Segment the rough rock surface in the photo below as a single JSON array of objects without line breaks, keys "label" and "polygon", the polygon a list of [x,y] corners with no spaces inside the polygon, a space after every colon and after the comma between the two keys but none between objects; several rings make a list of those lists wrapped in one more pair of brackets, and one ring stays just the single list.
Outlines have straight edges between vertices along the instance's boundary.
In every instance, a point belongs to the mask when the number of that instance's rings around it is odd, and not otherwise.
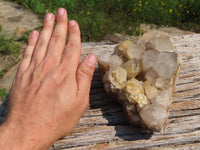
[{"label": "rough rock surface", "polygon": [[0,24],[2,27],[2,32],[7,35],[10,36],[12,36],[16,30],[22,31],[32,29],[38,27],[39,20],[38,19],[36,15],[31,12],[27,10],[21,6],[15,3],[2,0],[0,0]]},{"label": "rough rock surface", "polygon": [[9,88],[10,89],[15,76],[19,65],[19,63],[17,64],[13,67],[6,73],[2,79],[0,79],[0,88],[5,89],[7,89],[9,92]]}]

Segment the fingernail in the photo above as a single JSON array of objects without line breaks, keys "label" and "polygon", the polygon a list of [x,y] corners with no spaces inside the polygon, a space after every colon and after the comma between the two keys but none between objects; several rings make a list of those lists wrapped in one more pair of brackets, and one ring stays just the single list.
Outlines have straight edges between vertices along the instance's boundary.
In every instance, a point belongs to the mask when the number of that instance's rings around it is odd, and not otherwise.
[{"label": "fingernail", "polygon": [[57,15],[61,16],[62,15],[63,15],[65,10],[63,8],[59,8],[57,12]]},{"label": "fingernail", "polygon": [[72,20],[71,21],[70,19],[69,25],[73,27],[74,25],[75,27],[76,21]]},{"label": "fingernail", "polygon": [[97,60],[96,56],[92,55],[88,55],[86,59],[86,63],[90,66],[94,68],[96,66],[96,62]]},{"label": "fingernail", "polygon": [[32,38],[36,37],[37,32],[36,31],[32,31],[30,35],[30,38]]},{"label": "fingernail", "polygon": [[52,16],[51,14],[47,14],[46,16],[45,14],[45,21],[50,21]]}]

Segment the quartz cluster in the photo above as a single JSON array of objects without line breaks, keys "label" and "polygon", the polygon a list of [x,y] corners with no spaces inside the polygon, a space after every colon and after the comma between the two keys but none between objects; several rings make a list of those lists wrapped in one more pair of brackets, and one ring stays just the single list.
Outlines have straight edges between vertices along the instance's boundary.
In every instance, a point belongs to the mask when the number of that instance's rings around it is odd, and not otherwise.
[{"label": "quartz cluster", "polygon": [[99,71],[102,76],[104,87],[106,92],[120,103],[123,105],[124,111],[127,116],[130,123],[137,125],[149,130],[154,131],[161,131],[167,123],[168,114],[168,110],[170,105],[170,100],[175,87],[175,81],[179,66],[179,58],[177,53],[174,49],[169,37],[166,33],[155,32],[151,32],[143,35],[143,37],[135,43],[129,40],[124,41],[117,46],[112,54],[108,52],[102,52],[98,57],[98,61]]}]

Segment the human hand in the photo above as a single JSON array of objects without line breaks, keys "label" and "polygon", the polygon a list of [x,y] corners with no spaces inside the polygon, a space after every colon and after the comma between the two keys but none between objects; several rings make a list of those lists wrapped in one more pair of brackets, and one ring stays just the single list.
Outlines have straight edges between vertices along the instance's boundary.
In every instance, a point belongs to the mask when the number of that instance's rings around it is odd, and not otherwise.
[{"label": "human hand", "polygon": [[[92,55],[87,56],[83,61],[79,63],[81,51],[81,43],[79,26],[75,20],[67,21],[67,13],[65,9],[61,8],[57,10],[56,21],[56,25],[54,31],[53,31],[55,16],[50,13],[45,16],[42,30],[40,34],[36,31],[33,31],[29,37],[28,44],[25,50],[24,56],[19,67],[17,74],[12,86],[9,97],[9,111],[5,123],[0,128],[1,133],[0,136],[0,146],[7,145],[4,149],[46,149],[58,139],[63,137],[71,132],[88,106],[89,100],[89,94],[91,82],[96,62],[96,57]],[[66,36],[68,32],[68,41],[65,49]]]}]

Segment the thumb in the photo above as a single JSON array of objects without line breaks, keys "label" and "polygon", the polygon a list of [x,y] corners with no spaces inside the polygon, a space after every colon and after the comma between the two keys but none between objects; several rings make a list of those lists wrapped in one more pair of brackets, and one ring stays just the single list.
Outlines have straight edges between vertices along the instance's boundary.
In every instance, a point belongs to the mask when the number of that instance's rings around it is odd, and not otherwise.
[{"label": "thumb", "polygon": [[78,91],[81,95],[84,94],[89,94],[91,83],[96,65],[97,60],[96,56],[92,55],[89,55],[85,57],[78,66],[77,72],[76,77],[77,75],[77,81]]}]

